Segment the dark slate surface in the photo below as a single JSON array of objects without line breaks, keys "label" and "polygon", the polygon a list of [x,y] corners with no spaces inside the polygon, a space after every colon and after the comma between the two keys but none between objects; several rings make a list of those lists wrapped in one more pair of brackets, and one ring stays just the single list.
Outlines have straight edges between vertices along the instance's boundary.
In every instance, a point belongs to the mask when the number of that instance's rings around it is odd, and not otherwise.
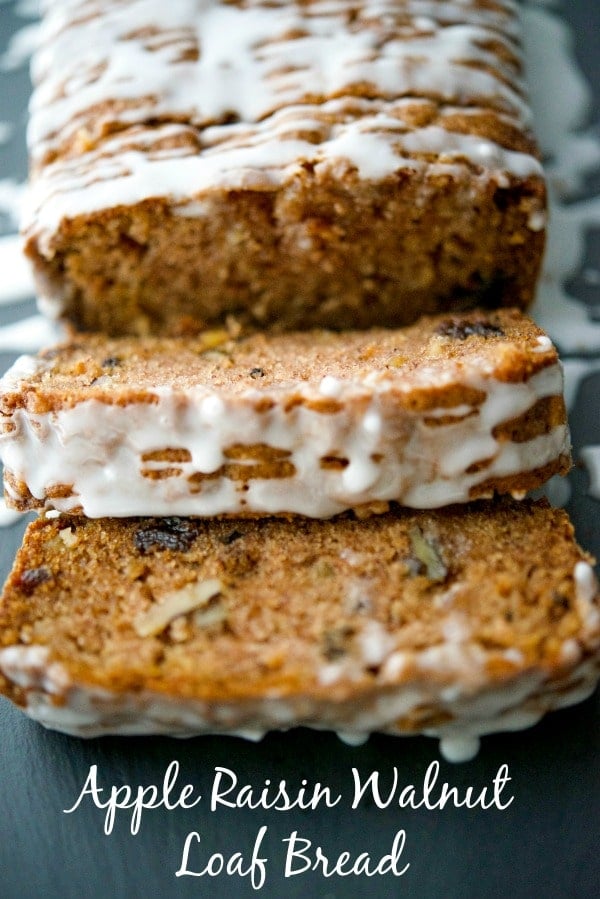
[{"label": "dark slate surface", "polygon": [[[374,736],[363,748],[348,748],[331,735],[299,730],[286,734],[273,734],[257,745],[233,738],[205,738],[183,741],[155,738],[80,740],[45,731],[0,699],[0,895],[3,899],[138,897],[254,896],[250,876],[176,877],[188,833],[197,831],[201,841],[190,844],[189,869],[199,871],[214,853],[243,853],[242,869],[247,870],[259,829],[267,827],[258,855],[267,858],[262,895],[272,897],[447,897],[489,897],[589,899],[600,894],[600,694],[578,707],[555,714],[530,731],[485,738],[479,758],[465,765],[440,764],[439,783],[447,780],[464,794],[466,787],[489,787],[502,764],[507,766],[511,778],[500,798],[515,797],[509,808],[414,810],[398,806],[399,788],[387,809],[365,802],[353,811],[353,767],[364,777],[380,771],[382,787],[390,791],[395,767],[401,788],[413,782],[421,790],[426,770],[437,757],[436,743],[425,739],[404,740]],[[112,787],[161,785],[172,760],[181,766],[171,802],[189,782],[200,801],[192,808],[145,810],[138,834],[130,833],[131,810],[118,810],[112,834],[103,834],[106,810],[95,807],[88,795],[72,814],[62,812],[77,801],[91,766],[98,766],[99,801],[106,802]],[[235,771],[240,787],[250,783],[257,794],[268,777],[273,784],[284,778],[293,797],[304,779],[328,786],[342,800],[331,809],[322,802],[316,810],[210,809],[210,793],[218,766]],[[308,855],[314,860],[317,845],[333,860],[345,849],[354,857],[369,851],[375,862],[390,850],[396,833],[404,829],[406,836],[398,870],[411,863],[404,876],[327,877],[311,872],[284,877],[287,840],[293,832],[312,843]],[[0,78],[0,119],[14,121],[17,130],[9,143],[0,146],[0,177],[23,178],[25,169],[23,142],[28,75],[23,67]],[[599,85],[596,120],[600,114],[600,4],[570,0],[565,13],[577,29],[577,53],[591,81]],[[569,507],[582,542],[600,555],[599,503],[586,495],[588,477],[581,468],[572,474],[573,499]],[[572,421],[575,447],[600,441],[598,406],[599,377],[584,381]],[[7,573],[22,533],[22,524],[0,531],[1,574]],[[9,4],[0,4],[0,52],[13,29],[23,24]],[[600,267],[600,238],[590,234],[586,264]],[[599,294],[582,285],[580,300],[594,306]],[[7,321],[18,317],[15,308],[0,309]],[[0,355],[2,369],[12,360]]]}]

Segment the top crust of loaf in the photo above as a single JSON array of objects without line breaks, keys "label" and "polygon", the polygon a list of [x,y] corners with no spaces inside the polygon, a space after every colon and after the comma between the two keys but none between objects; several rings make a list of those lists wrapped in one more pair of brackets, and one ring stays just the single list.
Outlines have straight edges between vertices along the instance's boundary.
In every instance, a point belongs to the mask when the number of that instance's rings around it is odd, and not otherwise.
[{"label": "top crust of loaf", "polygon": [[424,2],[420,0],[350,3],[345,0],[314,0],[310,3],[263,0],[174,0],[167,7],[159,0],[63,0],[46,7],[42,46],[32,68],[36,86],[29,135],[34,165],[85,153],[114,133],[140,124],[185,123],[201,131],[216,125],[226,125],[237,139],[245,127],[268,121],[279,111],[318,107],[330,100],[352,98],[394,103],[406,98],[462,109],[495,112],[501,145],[525,152],[532,151],[524,136],[502,134],[502,123],[512,119],[520,132],[529,125],[530,113],[524,98],[518,22],[513,2]]}]

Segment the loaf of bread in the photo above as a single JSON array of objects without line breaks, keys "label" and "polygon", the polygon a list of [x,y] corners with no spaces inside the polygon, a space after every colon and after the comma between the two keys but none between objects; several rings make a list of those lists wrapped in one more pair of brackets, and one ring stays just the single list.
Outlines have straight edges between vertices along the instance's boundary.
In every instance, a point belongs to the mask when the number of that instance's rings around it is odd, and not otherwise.
[{"label": "loaf of bread", "polygon": [[232,338],[225,330],[206,332],[194,338],[111,338],[79,335],[69,344],[34,357],[22,357],[0,382],[0,454],[4,463],[7,501],[18,510],[47,507],[93,516],[291,514],[327,517],[351,508],[380,512],[391,499],[413,507],[432,508],[500,492],[521,495],[570,467],[570,444],[562,387],[562,373],[554,346],[541,330],[516,310],[425,318],[406,329],[339,333],[318,331]]},{"label": "loaf of bread", "polygon": [[394,511],[359,521],[349,515],[329,521],[155,519],[93,520],[71,516],[40,519],[30,526],[0,602],[0,690],[44,725],[75,734],[244,732],[304,725],[341,730],[358,739],[373,730],[397,734],[425,733],[443,738],[447,754],[475,750],[474,740],[483,733],[532,725],[544,712],[582,699],[591,692],[600,672],[600,613],[597,586],[589,559],[577,548],[566,514],[541,503],[498,500],[428,512]]},{"label": "loaf of bread", "polygon": [[525,99],[516,5],[512,0],[363,0],[239,0],[58,0],[47,6],[42,45],[33,64],[35,87],[30,125],[31,187],[23,228],[44,306],[83,328],[114,334],[190,334],[233,315],[241,323],[276,328],[399,326],[423,314],[482,305],[525,307],[531,300],[544,246],[545,189]]}]

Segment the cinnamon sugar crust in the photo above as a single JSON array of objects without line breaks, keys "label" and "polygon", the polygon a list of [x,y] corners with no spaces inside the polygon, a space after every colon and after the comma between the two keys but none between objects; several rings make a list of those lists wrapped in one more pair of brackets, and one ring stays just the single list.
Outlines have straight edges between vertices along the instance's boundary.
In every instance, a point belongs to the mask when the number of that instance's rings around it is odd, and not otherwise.
[{"label": "cinnamon sugar crust", "polygon": [[[423,317],[417,324],[401,329],[375,329],[339,332],[322,330],[275,335],[260,333],[245,334],[234,327],[205,331],[194,337],[111,339],[103,335],[76,334],[64,344],[40,352],[32,366],[14,381],[10,376],[3,382],[0,410],[5,414],[22,405],[36,413],[67,407],[88,398],[110,403],[155,402],[155,391],[174,385],[183,391],[202,386],[238,395],[254,389],[264,398],[270,391],[295,393],[303,384],[317,386],[327,376],[348,384],[358,384],[369,378],[389,384],[404,394],[406,407],[419,411],[481,403],[483,396],[461,384],[461,371],[476,367],[504,383],[520,383],[558,362],[558,353],[542,329],[515,309]],[[334,397],[322,396],[321,412],[335,411]]]}]

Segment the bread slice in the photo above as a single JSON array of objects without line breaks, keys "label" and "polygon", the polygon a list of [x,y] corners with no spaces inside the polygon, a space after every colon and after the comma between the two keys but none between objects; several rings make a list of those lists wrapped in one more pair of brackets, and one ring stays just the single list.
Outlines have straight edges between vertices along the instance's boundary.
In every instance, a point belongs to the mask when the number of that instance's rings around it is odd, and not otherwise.
[{"label": "bread slice", "polygon": [[226,331],[207,332],[194,339],[76,337],[71,344],[16,363],[0,384],[1,443],[8,502],[17,509],[49,507],[90,516],[296,514],[325,518],[351,508],[381,511],[392,500],[412,507],[431,508],[501,492],[521,495],[568,468],[570,446],[562,388],[562,374],[554,347],[540,329],[515,310],[427,318],[405,330],[340,333],[324,331],[233,339]]},{"label": "bread slice", "polygon": [[399,509],[361,521],[349,515],[327,521],[158,519],[94,520],[69,516],[39,519],[29,527],[0,602],[0,690],[44,725],[78,735],[157,733],[180,735],[261,731],[302,725],[340,730],[358,738],[374,730],[395,734],[428,734],[442,738],[448,756],[472,751],[480,734],[532,725],[547,711],[581,700],[591,692],[600,674],[600,602],[590,558],[577,547],[567,515],[542,502],[503,500],[451,507],[434,513]]}]

